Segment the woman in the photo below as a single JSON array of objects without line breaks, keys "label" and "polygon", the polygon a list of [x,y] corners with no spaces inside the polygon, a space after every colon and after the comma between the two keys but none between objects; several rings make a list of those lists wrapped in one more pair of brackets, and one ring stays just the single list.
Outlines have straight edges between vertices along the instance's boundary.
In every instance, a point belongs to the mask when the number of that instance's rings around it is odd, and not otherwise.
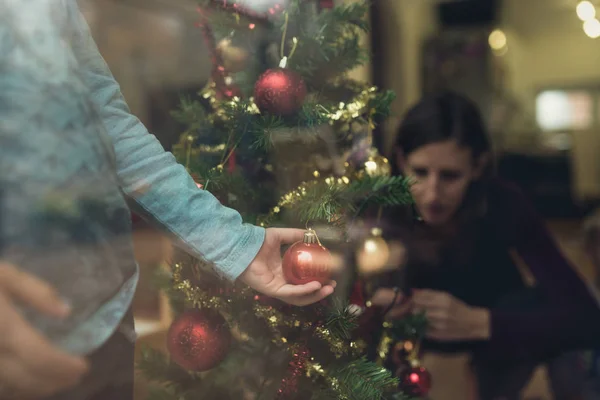
[{"label": "woman", "polygon": [[[407,246],[407,264],[393,282],[402,289],[397,297],[390,288],[379,288],[372,299],[373,305],[388,306],[396,296],[397,305],[388,313],[388,318],[399,318],[408,311],[425,312],[430,324],[423,347],[425,351],[445,352],[471,352],[480,400],[516,399],[537,364],[552,361],[550,371],[557,370],[558,355],[568,350],[593,347],[600,337],[600,310],[585,284],[573,270],[558,249],[540,218],[522,193],[515,187],[493,176],[490,143],[477,107],[464,97],[453,93],[445,93],[425,98],[409,111],[400,127],[395,150],[397,172],[413,179],[414,210],[397,210],[385,219],[387,236],[401,239]],[[524,262],[535,279],[535,286],[528,288],[517,266],[516,257]],[[561,375],[553,376],[555,391],[567,389],[559,382]],[[572,393],[566,393],[564,399],[571,398]]]}]

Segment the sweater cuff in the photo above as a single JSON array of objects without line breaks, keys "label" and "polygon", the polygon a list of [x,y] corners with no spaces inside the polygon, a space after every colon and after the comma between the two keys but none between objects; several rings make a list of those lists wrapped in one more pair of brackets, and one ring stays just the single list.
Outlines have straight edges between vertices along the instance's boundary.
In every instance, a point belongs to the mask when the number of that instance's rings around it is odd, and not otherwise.
[{"label": "sweater cuff", "polygon": [[260,250],[264,242],[266,232],[264,228],[248,224],[243,224],[242,229],[246,231],[242,234],[241,239],[238,244],[224,260],[217,265],[218,271],[226,278],[232,281],[236,280],[248,267]]}]

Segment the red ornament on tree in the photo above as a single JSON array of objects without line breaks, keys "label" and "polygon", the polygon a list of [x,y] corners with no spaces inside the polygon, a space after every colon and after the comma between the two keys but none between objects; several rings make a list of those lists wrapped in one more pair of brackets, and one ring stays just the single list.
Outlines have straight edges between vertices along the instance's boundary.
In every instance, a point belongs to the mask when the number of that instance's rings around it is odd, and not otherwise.
[{"label": "red ornament on tree", "polygon": [[276,68],[268,70],[261,75],[255,85],[254,92],[254,101],[261,112],[281,116],[289,116],[299,111],[303,104],[307,91],[306,86],[301,76],[292,70],[284,68]]},{"label": "red ornament on tree", "polygon": [[334,0],[319,0],[318,6],[320,10],[326,9],[330,9],[334,8]]},{"label": "red ornament on tree", "polygon": [[297,285],[315,281],[325,284],[330,280],[332,272],[333,260],[329,251],[319,243],[317,235],[314,231],[310,230],[305,232],[303,241],[296,242],[286,251],[283,257],[283,270],[284,276],[287,282]]},{"label": "red ornament on tree", "polygon": [[224,359],[228,352],[231,340],[231,333],[224,318],[215,311],[193,310],[184,313],[175,320],[170,327],[167,338],[167,348],[173,361],[183,368],[189,370],[202,372],[212,369]]},{"label": "red ornament on tree", "polygon": [[432,383],[432,379],[430,374],[425,367],[418,366],[414,366],[406,369],[400,374],[400,390],[411,396],[426,396],[430,391]]}]

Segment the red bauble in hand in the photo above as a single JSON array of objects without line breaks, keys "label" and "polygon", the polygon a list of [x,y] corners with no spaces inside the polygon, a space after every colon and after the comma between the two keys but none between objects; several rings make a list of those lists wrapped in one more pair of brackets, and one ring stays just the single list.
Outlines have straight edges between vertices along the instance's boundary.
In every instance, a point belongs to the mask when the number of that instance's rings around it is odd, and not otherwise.
[{"label": "red bauble in hand", "polygon": [[284,276],[287,282],[297,285],[315,281],[325,284],[330,280],[332,274],[333,260],[329,251],[323,246],[319,242],[315,232],[309,229],[304,236],[304,240],[294,243],[285,253],[283,257],[283,270]]},{"label": "red bauble in hand", "polygon": [[430,373],[424,367],[416,366],[417,367],[406,368],[400,375],[400,390],[409,395],[414,396],[426,396],[430,391],[432,383],[432,379]]},{"label": "red bauble in hand", "polygon": [[298,112],[302,107],[307,91],[306,86],[300,75],[295,72],[285,68],[277,68],[268,70],[261,75],[255,85],[254,92],[254,102],[262,113],[264,113],[281,116],[289,116]]},{"label": "red bauble in hand", "polygon": [[224,359],[228,352],[231,340],[231,333],[225,320],[219,313],[212,311],[194,310],[185,312],[173,322],[168,332],[167,343],[167,348],[173,361],[184,369],[195,371],[206,371],[215,367]]}]

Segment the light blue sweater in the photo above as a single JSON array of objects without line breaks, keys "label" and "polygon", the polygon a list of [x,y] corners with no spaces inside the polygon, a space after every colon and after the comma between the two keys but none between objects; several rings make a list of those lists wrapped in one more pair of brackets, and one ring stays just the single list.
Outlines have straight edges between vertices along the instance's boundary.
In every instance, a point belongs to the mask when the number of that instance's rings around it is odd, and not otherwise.
[{"label": "light blue sweater", "polygon": [[232,280],[237,278],[255,257],[264,240],[264,229],[242,223],[239,213],[221,205],[210,193],[198,189],[189,175],[130,112],[116,82],[98,51],[75,0],[0,0],[0,189],[1,257],[53,284],[72,305],[74,313],[67,321],[54,321],[25,308],[22,313],[53,341],[69,351],[81,354],[89,353],[106,341],[118,326],[133,297],[138,278],[138,271],[133,254],[127,197],[136,210],[152,218],[175,237],[187,250],[212,262],[223,276]]}]

